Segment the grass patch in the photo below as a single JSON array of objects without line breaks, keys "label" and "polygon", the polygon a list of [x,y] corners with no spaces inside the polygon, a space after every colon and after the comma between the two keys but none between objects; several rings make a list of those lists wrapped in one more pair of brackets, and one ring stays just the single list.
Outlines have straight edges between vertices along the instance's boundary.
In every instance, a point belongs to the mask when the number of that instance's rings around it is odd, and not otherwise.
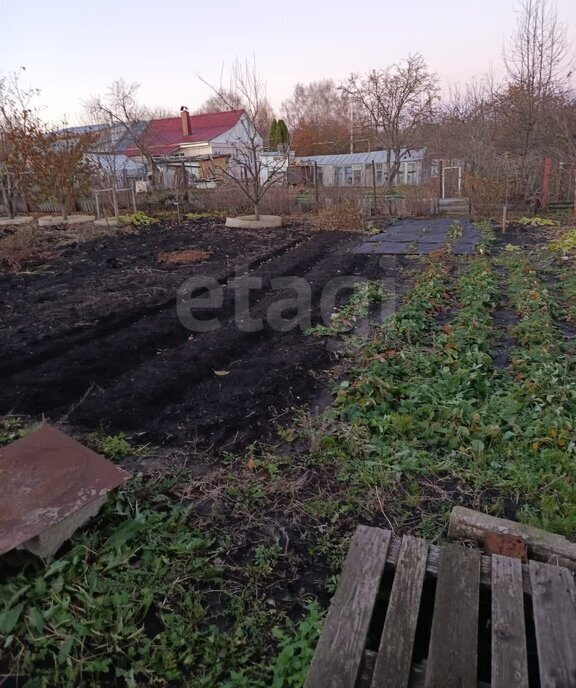
[{"label": "grass patch", "polygon": [[94,526],[77,535],[69,552],[47,565],[31,559],[22,573],[2,572],[4,583],[0,588],[0,645],[10,658],[7,673],[27,686],[141,686],[255,686],[299,686],[320,630],[323,612],[315,602],[303,600],[301,620],[295,623],[266,596],[265,580],[269,582],[281,552],[261,546],[254,548],[252,560],[254,571],[247,570],[248,585],[238,585],[236,567],[227,562],[226,542],[205,528],[196,527],[189,507],[182,505],[173,490],[174,481],[136,478],[110,501]]}]

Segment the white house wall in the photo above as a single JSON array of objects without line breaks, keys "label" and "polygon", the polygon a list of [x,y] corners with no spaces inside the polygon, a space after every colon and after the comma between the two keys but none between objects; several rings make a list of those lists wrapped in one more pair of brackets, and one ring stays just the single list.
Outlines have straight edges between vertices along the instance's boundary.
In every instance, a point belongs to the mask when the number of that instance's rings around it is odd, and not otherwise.
[{"label": "white house wall", "polygon": [[[251,122],[243,116],[239,120],[233,128],[211,140],[212,150],[212,154],[216,155],[220,153],[225,154],[233,152],[235,148],[242,147],[248,147],[251,143],[250,138],[255,131]],[[255,141],[259,147],[263,145],[262,139],[256,132],[256,137]]]},{"label": "white house wall", "polygon": [[270,177],[274,176],[276,182],[280,182],[285,180],[289,165],[289,156],[284,154],[275,154],[268,152],[260,154],[260,165],[259,174],[261,182],[265,183]]},{"label": "white house wall", "polygon": [[186,157],[205,156],[213,154],[212,146],[210,142],[203,142],[196,144],[184,144],[178,147],[175,153],[182,153]]}]

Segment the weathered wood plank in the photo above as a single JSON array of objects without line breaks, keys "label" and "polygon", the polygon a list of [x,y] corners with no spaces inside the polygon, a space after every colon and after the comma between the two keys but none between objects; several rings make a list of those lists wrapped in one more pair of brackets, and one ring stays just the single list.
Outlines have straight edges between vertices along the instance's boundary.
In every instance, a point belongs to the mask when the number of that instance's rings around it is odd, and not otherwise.
[{"label": "weathered wood plank", "polygon": [[492,688],[524,688],[528,686],[528,673],[522,571],[521,560],[495,555],[492,558]]},{"label": "weathered wood plank", "polygon": [[565,568],[548,565],[530,560],[529,565],[533,591],[532,596],[541,688],[576,688],[576,587],[573,574]]},{"label": "weathered wood plank", "polygon": [[440,560],[425,684],[425,688],[476,688],[480,565],[480,551],[455,544],[448,544],[442,548]]},{"label": "weathered wood plank", "polygon": [[[426,572],[437,578],[441,549],[442,548],[436,545],[430,544],[428,550],[428,557],[426,567]],[[482,555],[481,560],[481,573],[480,582],[481,586],[487,587],[491,587],[491,557],[486,555]],[[390,544],[387,559],[387,564],[395,568],[397,564],[400,551],[401,543],[401,539],[393,539]],[[525,594],[531,595],[531,590],[529,571],[527,564],[522,564],[523,589]]]},{"label": "weathered wood plank", "polygon": [[526,542],[530,557],[576,570],[576,544],[559,535],[524,524],[503,519],[462,507],[454,507],[450,517],[448,536],[452,539],[468,539],[483,542],[487,534],[492,532],[520,537]]},{"label": "weathered wood plank", "polygon": [[391,532],[359,525],[352,539],[339,584],[331,604],[322,633],[317,646],[305,684],[305,688],[354,688],[362,660],[372,613],[386,561]]},{"label": "weathered wood plank", "polygon": [[372,681],[371,688],[407,688],[409,679],[414,640],[426,567],[428,544],[423,540],[411,537],[404,537],[399,557],[377,658]]},{"label": "weathered wood plank", "polygon": [[[413,666],[410,679],[409,688],[424,688],[425,684],[425,680],[426,664],[425,663]],[[478,681],[475,688],[491,688],[491,685],[485,682]],[[508,688],[515,688],[514,686],[508,686]],[[357,688],[361,688],[360,686]]]}]

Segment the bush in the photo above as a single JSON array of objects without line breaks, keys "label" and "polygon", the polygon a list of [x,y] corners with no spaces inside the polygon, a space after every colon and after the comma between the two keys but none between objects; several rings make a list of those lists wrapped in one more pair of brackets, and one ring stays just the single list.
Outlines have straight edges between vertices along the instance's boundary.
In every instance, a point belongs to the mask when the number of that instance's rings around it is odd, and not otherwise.
[{"label": "bush", "polygon": [[400,194],[404,200],[404,211],[407,216],[430,216],[433,212],[433,202],[437,195],[436,191],[432,186],[424,185],[408,185],[404,184],[395,188],[394,192]]},{"label": "bush", "polygon": [[366,231],[366,221],[363,210],[354,199],[347,198],[327,208],[320,210],[314,220],[314,225],[322,229],[330,229],[346,231]]},{"label": "bush", "polygon": [[207,212],[234,216],[244,214],[251,209],[249,201],[239,188],[231,184],[222,183],[216,188],[212,189],[190,188],[188,191],[188,212],[198,213]]},{"label": "bush", "polygon": [[290,215],[294,213],[299,214],[311,210],[313,203],[313,190],[311,190],[311,199],[308,199],[303,193],[279,185],[271,188],[261,201],[261,212],[266,214],[279,215]]},{"label": "bush", "polygon": [[495,211],[505,200],[505,187],[503,183],[497,180],[481,175],[464,172],[462,188],[464,195],[470,200],[471,213],[476,219],[480,219],[490,217]]},{"label": "bush", "polygon": [[50,240],[50,233],[34,225],[19,226],[16,232],[0,240],[0,268],[12,271],[19,271],[26,267],[32,267],[46,262],[58,255],[54,248],[54,242]]}]

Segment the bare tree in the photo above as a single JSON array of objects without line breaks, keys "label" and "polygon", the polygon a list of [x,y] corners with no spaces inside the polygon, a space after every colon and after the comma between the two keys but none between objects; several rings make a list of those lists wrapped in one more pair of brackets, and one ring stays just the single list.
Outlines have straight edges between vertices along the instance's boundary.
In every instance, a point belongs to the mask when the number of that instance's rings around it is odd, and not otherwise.
[{"label": "bare tree", "polygon": [[310,155],[326,153],[343,153],[348,151],[351,127],[349,115],[349,106],[346,96],[337,87],[334,81],[329,78],[307,84],[297,83],[291,97],[282,103],[282,110],[291,134],[291,144],[298,155]]},{"label": "bare tree", "polygon": [[23,87],[20,82],[20,72],[6,77],[0,77],[0,186],[4,206],[10,218],[14,217],[17,210],[18,200],[30,192],[32,185],[32,176],[29,164],[31,144],[39,132],[39,118],[37,110],[32,107],[32,101],[40,92],[36,89]]},{"label": "bare tree", "polygon": [[358,106],[358,114],[371,126],[387,152],[388,174],[388,187],[393,188],[403,157],[420,144],[423,127],[432,120],[435,105],[439,96],[438,77],[430,72],[422,56],[417,53],[397,64],[381,70],[373,70],[365,75],[352,74],[342,87],[342,91]]},{"label": "bare tree", "polygon": [[263,138],[259,133],[254,123],[258,121],[267,105],[265,83],[257,72],[255,65],[236,61],[231,70],[229,88],[217,88],[201,78],[204,83],[210,87],[221,104],[221,109],[235,109],[234,104],[242,102],[244,112],[239,121],[239,129],[235,139],[230,142],[230,158],[226,166],[217,166],[214,162],[214,170],[222,175],[231,183],[240,189],[253,206],[255,219],[260,220],[260,203],[270,188],[281,183],[285,176],[288,153],[265,155]]},{"label": "bare tree", "polygon": [[542,99],[564,90],[570,73],[570,66],[566,30],[558,21],[555,4],[550,0],[520,0],[516,30],[504,52],[504,62],[510,82],[528,96],[537,99]]},{"label": "bare tree", "polygon": [[553,114],[557,136],[555,141],[556,145],[555,155],[559,158],[576,165],[576,90],[572,90],[555,109]]},{"label": "bare tree", "polygon": [[195,109],[193,114],[206,114],[221,111],[223,107],[227,110],[237,110],[244,109],[244,104],[239,94],[227,89],[222,88],[207,98],[202,104],[202,105]]},{"label": "bare tree", "polygon": [[526,193],[533,193],[538,174],[532,168],[539,165],[543,154],[553,146],[556,133],[550,125],[554,120],[550,112],[565,99],[571,71],[566,31],[557,18],[555,4],[550,0],[520,0],[516,30],[503,54],[508,80],[506,88],[499,98],[502,125],[501,132],[511,150],[520,157],[525,178],[524,184]]},{"label": "bare tree", "polygon": [[[86,110],[92,120],[107,123],[110,127],[111,138],[114,138],[118,130],[126,134],[129,145],[137,148],[146,165],[147,171],[154,181],[158,177],[159,170],[147,145],[145,135],[148,121],[152,118],[154,113],[138,103],[137,94],[140,85],[136,83],[127,83],[122,78],[112,83],[105,95],[91,97],[85,105]],[[110,152],[115,152],[116,143],[111,139],[110,144]]]},{"label": "bare tree", "polygon": [[499,125],[495,103],[498,91],[492,75],[488,74],[480,79],[475,79],[461,87],[457,86],[450,89],[448,97],[438,105],[433,125],[426,127],[429,152],[433,157],[440,158],[450,163],[462,162],[472,174],[478,173],[491,174],[491,167],[495,157],[505,151],[499,151],[497,145],[498,136],[497,131]]}]

